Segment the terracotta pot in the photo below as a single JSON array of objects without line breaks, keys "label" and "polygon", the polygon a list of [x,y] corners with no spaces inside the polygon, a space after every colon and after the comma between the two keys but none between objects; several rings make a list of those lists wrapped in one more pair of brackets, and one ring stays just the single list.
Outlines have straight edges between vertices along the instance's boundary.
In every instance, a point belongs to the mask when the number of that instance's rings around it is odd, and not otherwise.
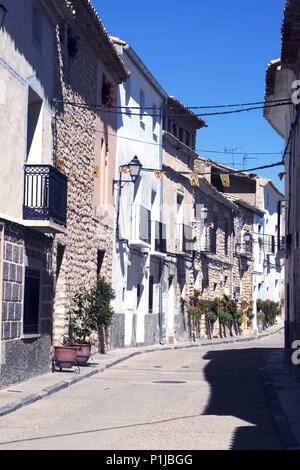
[{"label": "terracotta pot", "polygon": [[76,348],[77,354],[76,358],[76,362],[78,366],[86,365],[89,360],[91,356],[91,344],[75,344],[71,346],[75,348]]},{"label": "terracotta pot", "polygon": [[76,348],[72,347],[59,346],[55,346],[54,349],[54,361],[57,367],[61,369],[66,368],[64,369],[69,369],[75,366],[77,362],[77,352]]}]

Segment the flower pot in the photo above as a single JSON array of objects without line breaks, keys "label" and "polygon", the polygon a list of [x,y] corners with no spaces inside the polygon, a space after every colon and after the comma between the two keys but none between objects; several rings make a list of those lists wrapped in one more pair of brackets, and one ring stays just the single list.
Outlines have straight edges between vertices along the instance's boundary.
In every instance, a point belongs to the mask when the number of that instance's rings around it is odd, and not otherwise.
[{"label": "flower pot", "polygon": [[71,346],[76,349],[76,362],[78,366],[86,365],[89,360],[91,356],[91,344],[75,344]]},{"label": "flower pot", "polygon": [[57,367],[61,369],[69,369],[75,366],[77,362],[77,352],[76,348],[72,347],[60,346],[55,346],[54,349],[54,361]]}]

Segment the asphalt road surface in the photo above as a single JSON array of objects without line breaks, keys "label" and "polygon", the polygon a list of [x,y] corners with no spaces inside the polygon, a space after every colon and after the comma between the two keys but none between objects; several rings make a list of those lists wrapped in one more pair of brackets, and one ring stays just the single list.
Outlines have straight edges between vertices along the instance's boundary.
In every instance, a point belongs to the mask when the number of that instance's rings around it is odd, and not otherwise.
[{"label": "asphalt road surface", "polygon": [[252,449],[281,449],[279,438],[269,407],[259,372],[263,353],[283,346],[283,333],[277,333],[270,337],[254,342],[150,353],[135,357],[57,394],[26,407],[12,414],[0,418],[0,449],[82,449],[137,450]]}]

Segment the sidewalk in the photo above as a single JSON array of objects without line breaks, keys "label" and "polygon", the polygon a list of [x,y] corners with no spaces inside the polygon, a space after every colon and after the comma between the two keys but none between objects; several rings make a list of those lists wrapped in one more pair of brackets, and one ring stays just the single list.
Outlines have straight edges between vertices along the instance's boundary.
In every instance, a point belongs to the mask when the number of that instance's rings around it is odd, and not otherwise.
[{"label": "sidewalk", "polygon": [[264,356],[264,364],[261,368],[261,374],[270,405],[273,416],[278,428],[282,443],[285,450],[300,450],[300,409],[299,405],[300,393],[300,381],[296,376],[291,361],[291,352],[282,350],[268,352]]},{"label": "sidewalk", "polygon": [[36,377],[28,381],[13,385],[0,391],[0,417],[6,415],[71,386],[87,378],[102,372],[115,365],[137,355],[159,351],[173,350],[221,345],[239,342],[247,342],[259,340],[275,333],[283,329],[283,324],[279,323],[268,329],[269,330],[255,336],[234,337],[234,338],[198,341],[200,342],[179,343],[175,345],[160,345],[111,351],[105,355],[97,355],[93,357],[88,367],[81,367],[80,374],[76,374],[72,371],[54,373],[50,372],[44,375]]}]

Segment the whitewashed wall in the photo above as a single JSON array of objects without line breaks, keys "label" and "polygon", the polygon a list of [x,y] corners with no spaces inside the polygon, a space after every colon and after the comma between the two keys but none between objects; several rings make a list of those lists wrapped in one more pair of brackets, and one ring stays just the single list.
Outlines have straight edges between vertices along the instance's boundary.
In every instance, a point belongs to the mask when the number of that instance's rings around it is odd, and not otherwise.
[{"label": "whitewashed wall", "polygon": [[29,86],[38,94],[43,101],[40,117],[38,136],[36,133],[34,151],[29,156],[28,163],[52,163],[51,99],[55,96],[55,63],[56,48],[54,23],[44,8],[41,9],[41,42],[37,42],[33,32],[33,8],[34,2],[30,0],[6,0],[2,2],[8,10],[3,27],[0,31],[0,150],[1,184],[0,213],[2,217],[9,217],[21,221],[22,215],[24,170],[23,166],[27,156],[27,107]]},{"label": "whitewashed wall", "polygon": [[[145,253],[130,250],[125,242],[120,244],[116,242],[113,267],[113,283],[116,291],[115,310],[116,314],[125,315],[125,347],[133,343],[142,344],[146,343],[145,332],[145,316],[148,312],[150,264],[154,271],[152,274],[157,277],[157,267],[149,252]],[[120,114],[118,125],[116,179],[119,179],[119,167],[128,164],[136,155],[144,168],[159,169],[162,165],[162,125],[160,118],[155,118],[155,126],[152,117],[146,115],[153,112],[147,109],[141,120],[139,110],[132,109],[132,114],[138,115]],[[151,220],[161,221],[160,206],[162,180],[158,180],[152,172],[142,171],[140,179],[135,185],[130,182],[122,187],[121,192],[119,226],[119,238],[130,241],[133,237],[132,230],[134,222],[133,204],[142,205],[151,212]],[[119,51],[122,55],[127,68],[131,74],[130,80],[119,86],[119,106],[125,106],[140,107],[140,89],[144,90],[146,108],[156,106],[158,115],[162,107],[163,97],[134,63],[124,47],[119,46]],[[154,287],[153,314],[159,314],[158,309],[159,295],[157,286]],[[137,287],[140,283],[141,295],[139,303],[137,301]],[[115,187],[116,199],[116,207],[118,204],[118,183]],[[122,175],[123,180],[131,180],[127,175]]]}]

